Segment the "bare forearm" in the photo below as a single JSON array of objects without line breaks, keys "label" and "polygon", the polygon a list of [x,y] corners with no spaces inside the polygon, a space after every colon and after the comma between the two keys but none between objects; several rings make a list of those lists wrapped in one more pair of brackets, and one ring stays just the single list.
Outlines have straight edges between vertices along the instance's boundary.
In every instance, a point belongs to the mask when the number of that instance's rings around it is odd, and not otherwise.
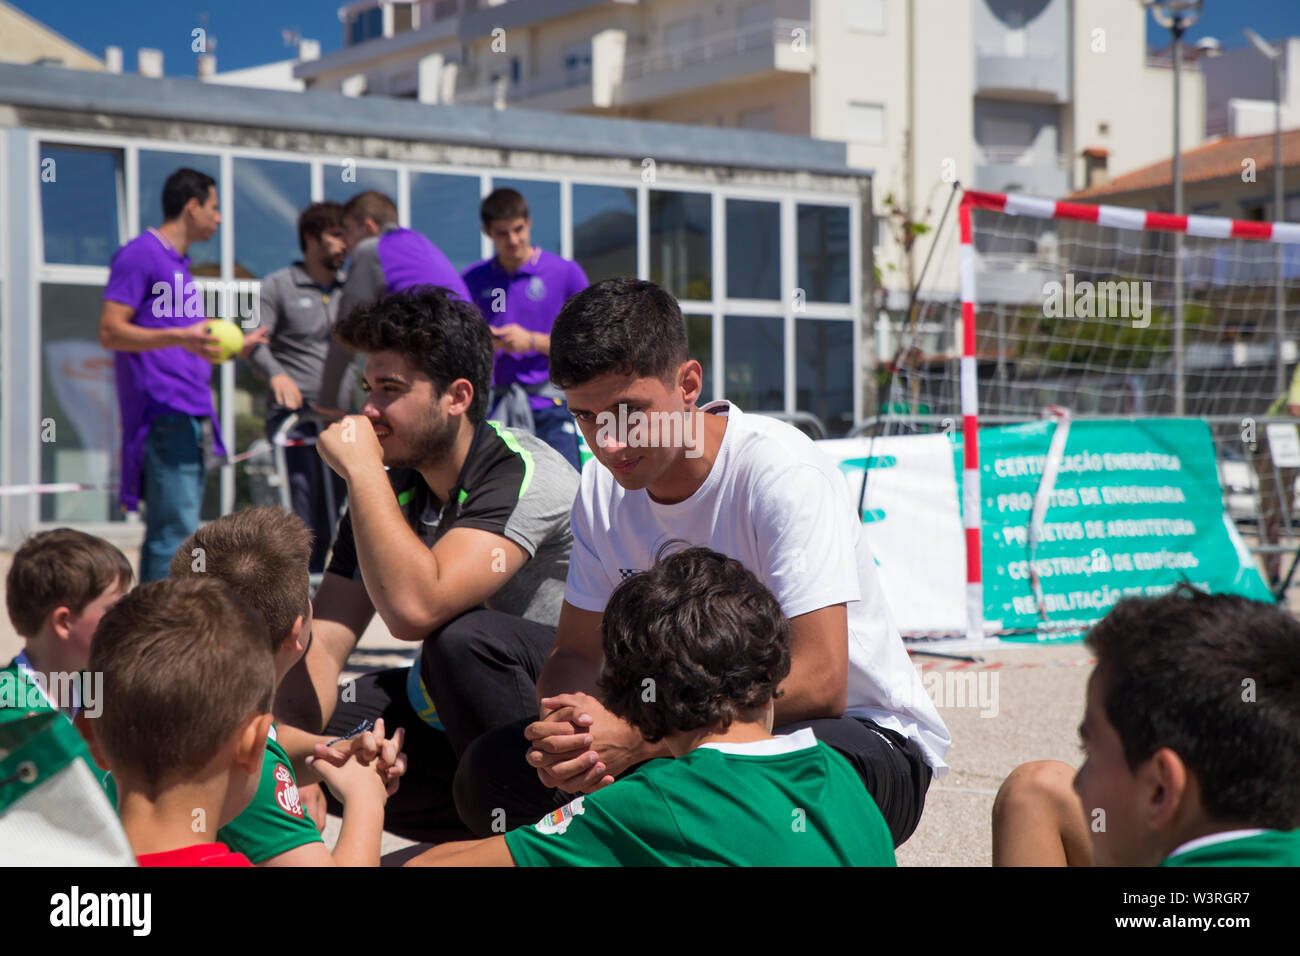
[{"label": "bare forearm", "polygon": [[422,640],[437,624],[437,560],[430,549],[416,537],[407,525],[393,495],[391,484],[381,465],[348,477],[348,499],[358,560],[371,602],[394,636],[404,640]]},{"label": "bare forearm", "polygon": [[441,844],[412,858],[405,863],[404,867],[477,866],[511,866],[515,865],[503,835],[482,839]]},{"label": "bare forearm", "polygon": [[180,345],[182,341],[180,334],[182,330],[177,328],[148,328],[129,323],[125,323],[106,328],[101,328],[100,343],[107,350],[125,352],[146,352]]},{"label": "bare forearm", "polygon": [[600,661],[578,651],[560,649],[554,651],[544,664],[536,684],[538,700],[539,717],[546,715],[540,704],[540,699],[560,694],[581,692],[596,695],[596,682],[600,668]]},{"label": "bare forearm", "polygon": [[315,743],[328,744],[331,738],[326,735],[310,733],[292,725],[277,724],[277,741],[290,759],[297,783],[301,787],[320,782],[323,778],[306,762],[306,758],[313,755]]},{"label": "bare forearm", "polygon": [[380,858],[384,812],[384,804],[379,798],[351,798],[345,805],[339,837],[333,852],[334,861],[341,866],[355,866],[378,867]]},{"label": "bare forearm", "polygon": [[780,687],[781,696],[776,699],[774,709],[774,726],[781,726],[808,720],[840,717],[843,713],[846,702],[846,677],[839,680],[828,679],[826,671],[815,671],[810,668],[792,672]]}]

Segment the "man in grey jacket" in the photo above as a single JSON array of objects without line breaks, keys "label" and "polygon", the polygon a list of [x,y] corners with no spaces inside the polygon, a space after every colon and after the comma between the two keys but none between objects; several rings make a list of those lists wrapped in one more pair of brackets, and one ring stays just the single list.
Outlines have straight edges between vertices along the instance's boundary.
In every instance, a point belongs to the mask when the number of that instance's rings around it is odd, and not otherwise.
[{"label": "man in grey jacket", "polygon": [[[248,358],[255,370],[268,380],[266,430],[269,438],[292,412],[303,417],[288,433],[288,439],[315,437],[320,429],[319,418],[310,411],[310,404],[318,399],[321,376],[340,302],[343,283],[338,274],[347,253],[342,218],[342,206],[331,201],[309,205],[299,216],[298,232],[303,258],[265,278],[261,288],[261,318],[270,335],[269,343],[258,347]],[[330,471],[335,509],[329,509],[325,472],[314,446],[285,448],[293,509],[314,532],[310,571],[321,572],[347,486]]]}]

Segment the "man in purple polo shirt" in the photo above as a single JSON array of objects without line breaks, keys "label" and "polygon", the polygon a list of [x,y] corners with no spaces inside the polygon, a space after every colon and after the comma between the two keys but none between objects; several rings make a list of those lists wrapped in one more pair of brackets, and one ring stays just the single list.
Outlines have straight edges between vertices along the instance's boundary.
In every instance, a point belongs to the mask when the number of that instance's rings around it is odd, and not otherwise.
[{"label": "man in purple polo shirt", "polygon": [[[204,451],[225,455],[216,417],[210,384],[213,360],[220,357],[219,341],[204,331],[206,318],[202,293],[191,277],[186,253],[190,245],[212,238],[221,220],[214,179],[193,169],[179,168],[167,178],[162,191],[162,224],[143,233],[117,251],[113,259],[101,309],[98,335],[102,347],[115,352],[115,372],[122,430],[120,505],[132,512],[144,501],[146,530],[141,552],[140,582],[167,578],[169,563],[177,547],[198,527],[204,479]],[[246,337],[246,352],[266,338],[261,330]]]},{"label": "man in purple polo shirt", "polygon": [[581,471],[576,428],[561,392],[549,384],[550,330],[565,302],[590,284],[579,264],[530,244],[530,212],[524,197],[515,190],[503,188],[492,192],[481,204],[480,213],[484,233],[492,240],[497,255],[467,268],[463,277],[474,302],[492,327],[495,344],[493,405],[499,402],[516,383],[528,394],[534,433]]},{"label": "man in purple polo shirt", "polygon": [[[421,286],[438,286],[464,301],[471,301],[464,283],[446,256],[422,234],[399,225],[397,207],[389,196],[369,189],[351,198],[343,208],[343,227],[349,254],[348,277],[342,291],[337,316],[341,323],[354,309],[374,303],[382,296]],[[352,403],[351,380],[344,379],[354,352],[332,339],[322,374],[317,410],[333,417],[341,417]]]}]

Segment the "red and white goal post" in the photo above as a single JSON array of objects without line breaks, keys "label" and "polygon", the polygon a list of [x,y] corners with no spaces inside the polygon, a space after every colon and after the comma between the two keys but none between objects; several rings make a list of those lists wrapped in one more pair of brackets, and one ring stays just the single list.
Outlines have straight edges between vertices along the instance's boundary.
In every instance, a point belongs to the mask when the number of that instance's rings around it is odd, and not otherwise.
[{"label": "red and white goal post", "polygon": [[[1262,450],[1265,412],[1296,359],[1277,300],[1288,279],[1300,276],[1300,223],[1245,221],[966,190],[959,206],[960,357],[958,382],[951,382],[951,361],[911,385],[911,397],[923,394],[931,411],[950,407],[959,394],[963,444],[961,487],[966,559],[967,638],[982,639],[986,635],[981,545],[981,488],[979,432],[982,411],[995,423],[1036,418],[1045,406],[1060,406],[1089,417],[1189,416],[1209,423],[1221,456],[1233,456],[1232,443],[1249,441],[1248,459],[1256,446],[1244,423],[1257,422]],[[1181,247],[1181,298],[1175,286],[1175,250]]]}]

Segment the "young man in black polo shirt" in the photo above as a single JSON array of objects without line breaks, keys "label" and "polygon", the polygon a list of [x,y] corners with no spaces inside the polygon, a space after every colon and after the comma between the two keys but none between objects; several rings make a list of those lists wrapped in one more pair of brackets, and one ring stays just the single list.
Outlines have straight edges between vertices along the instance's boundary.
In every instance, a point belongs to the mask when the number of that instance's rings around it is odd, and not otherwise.
[{"label": "young man in black polo shirt", "polygon": [[[277,710],[288,723],[334,735],[346,733],[364,717],[384,716],[386,728],[406,727],[410,769],[385,816],[388,830],[422,840],[458,824],[451,787],[460,753],[483,732],[535,712],[535,681],[554,641],[572,541],[568,521],[579,474],[557,452],[530,434],[514,434],[485,419],[492,365],[491,333],[474,307],[434,290],[393,294],[340,320],[335,333],[342,344],[366,356],[364,408],[328,427],[316,445],[321,456],[348,484],[348,503],[315,604],[313,642],[300,666],[284,682]],[[420,661],[411,668],[371,674],[339,693],[338,676],[376,610],[395,638],[424,642]]]}]

